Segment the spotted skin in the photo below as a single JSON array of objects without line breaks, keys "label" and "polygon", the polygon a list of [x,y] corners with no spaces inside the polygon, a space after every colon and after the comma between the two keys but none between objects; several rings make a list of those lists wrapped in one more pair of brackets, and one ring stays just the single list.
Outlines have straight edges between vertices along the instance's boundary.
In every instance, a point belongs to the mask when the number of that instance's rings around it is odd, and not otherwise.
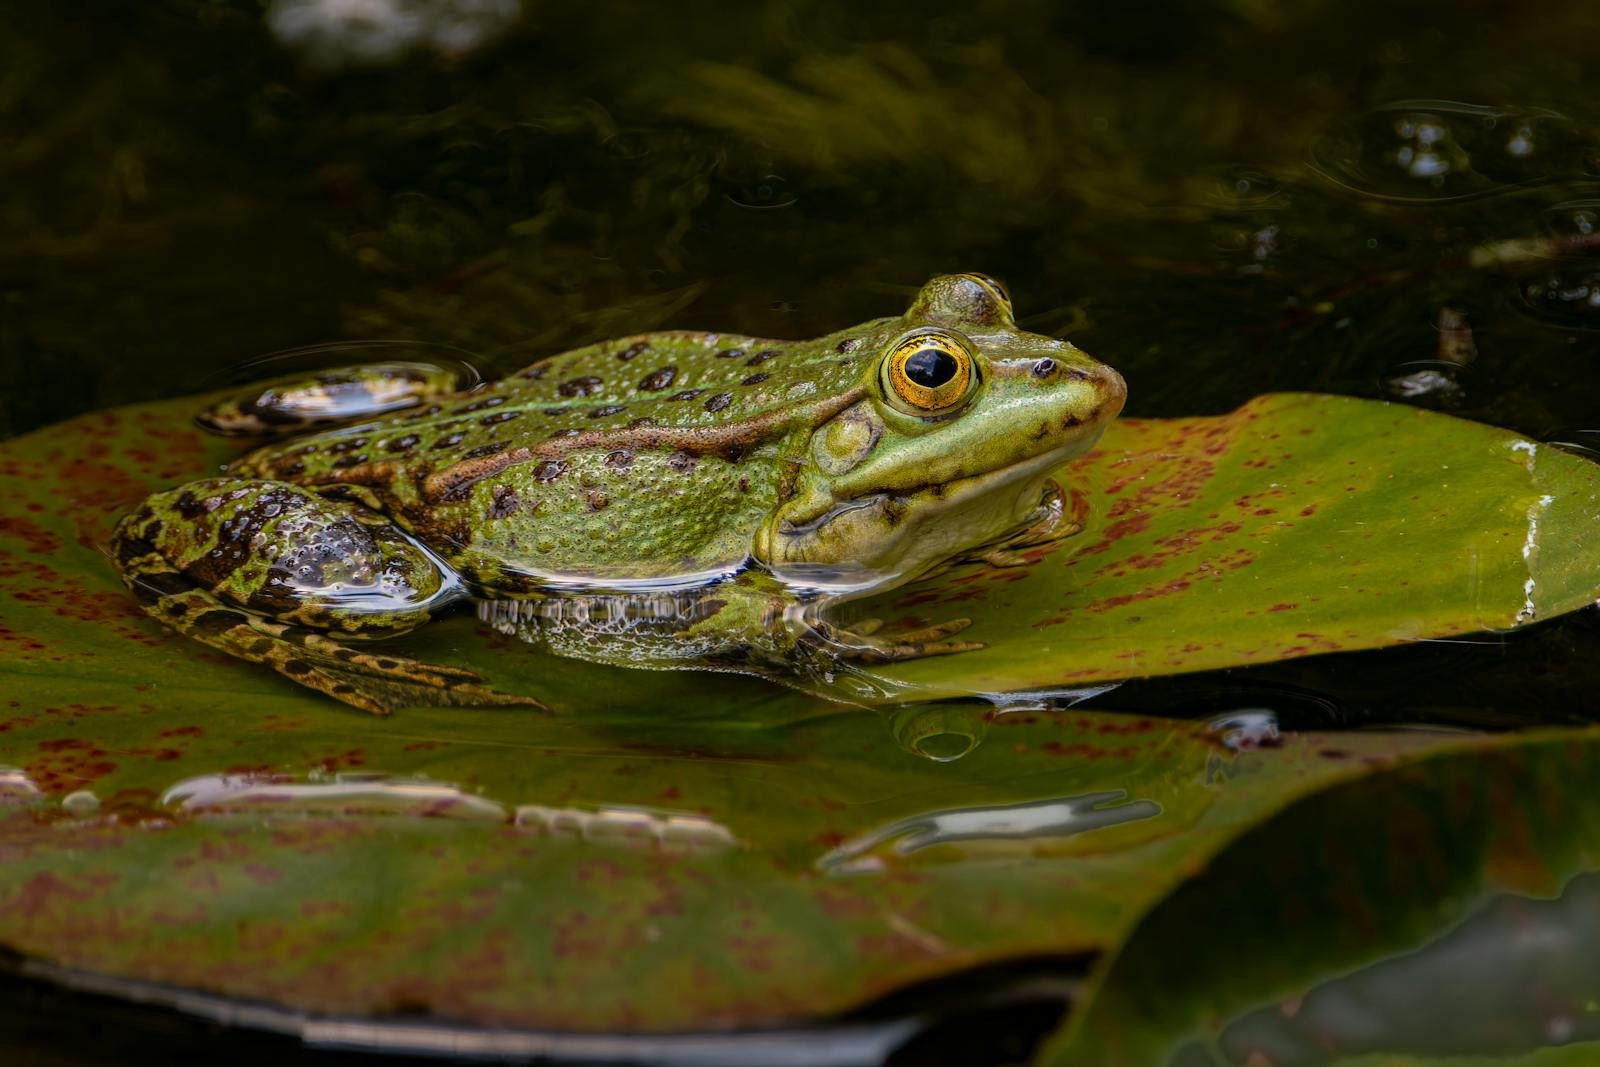
[{"label": "spotted skin", "polygon": [[[269,665],[286,677],[378,715],[403,704],[538,704],[534,700],[494,691],[474,672],[359,651],[327,635],[360,640],[401,634],[428,620],[437,609],[464,596],[459,586],[382,517],[357,506],[326,500],[289,484],[212,479],[154,495],[118,525],[113,544],[117,562],[141,606],[165,624],[194,639],[250,661]],[[279,551],[256,551],[257,540],[279,547]],[[164,515],[186,519],[177,529]]]},{"label": "spotted skin", "polygon": [[[206,419],[233,423],[246,406],[264,426],[275,418],[261,399],[271,393],[301,398],[292,415],[305,426],[316,390],[333,380],[344,392],[309,432],[252,450],[217,477],[154,495],[118,527],[114,549],[123,575],[150,613],[187,635],[371,711],[413,703],[527,702],[465,672],[355,651],[348,645],[409,631],[460,600],[477,599],[495,625],[570,655],[633,666],[826,671],[830,655],[876,661],[976,648],[949,639],[959,622],[893,641],[831,627],[813,610],[823,586],[844,597],[889,588],[981,550],[1003,559],[1003,543],[1038,533],[1052,467],[1090,447],[1123,404],[1121,377],[1067,343],[1017,330],[1003,289],[980,275],[951,275],[929,281],[905,313],[806,342],[680,331],[640,335],[575,349],[468,392],[449,392],[449,382],[414,373],[396,388],[391,364],[374,371],[373,410],[354,404],[361,367],[251,393],[247,401],[213,405]],[[406,410],[387,410],[397,392],[406,394]],[[664,588],[674,602],[651,618]]]}]

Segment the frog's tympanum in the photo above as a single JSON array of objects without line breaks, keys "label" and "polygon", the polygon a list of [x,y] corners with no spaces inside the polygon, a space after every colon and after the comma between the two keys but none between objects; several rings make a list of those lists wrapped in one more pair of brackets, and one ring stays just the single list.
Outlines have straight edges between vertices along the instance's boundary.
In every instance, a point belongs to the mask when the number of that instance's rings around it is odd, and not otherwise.
[{"label": "frog's tympanum", "polygon": [[345,369],[308,380],[274,383],[207,410],[201,424],[224,433],[297,435],[252,451],[215,477],[153,495],[118,525],[112,548],[125,579],[150,615],[188,636],[374,713],[409,704],[530,704],[534,700],[494,690],[475,672],[386,654],[373,640],[410,631],[457,602],[471,600],[492,625],[565,655],[640,668],[696,667],[815,679],[850,660],[876,662],[982,647],[948,639],[968,624],[958,619],[887,639],[865,621],[852,632],[824,620],[817,605],[892,588],[961,558],[1015,559],[1015,548],[1072,533],[1051,470],[1092,446],[1125,400],[1122,377],[1066,342],[1017,330],[1007,295],[992,279],[970,274],[933,278],[903,314],[798,343],[686,331],[637,335],[550,357],[497,382],[459,393],[450,374],[404,362]]}]

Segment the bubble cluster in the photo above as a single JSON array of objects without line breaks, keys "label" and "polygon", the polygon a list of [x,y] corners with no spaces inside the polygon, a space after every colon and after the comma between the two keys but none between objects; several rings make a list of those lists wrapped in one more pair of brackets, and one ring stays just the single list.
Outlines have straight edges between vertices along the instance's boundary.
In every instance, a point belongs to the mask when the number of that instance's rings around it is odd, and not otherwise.
[{"label": "bubble cluster", "polygon": [[1444,100],[1399,101],[1372,110],[1354,120],[1337,124],[1312,144],[1311,165],[1329,180],[1354,193],[1384,200],[1442,202],[1484,196],[1530,184],[1580,176],[1594,168],[1597,139],[1565,116],[1547,109],[1485,106]]}]

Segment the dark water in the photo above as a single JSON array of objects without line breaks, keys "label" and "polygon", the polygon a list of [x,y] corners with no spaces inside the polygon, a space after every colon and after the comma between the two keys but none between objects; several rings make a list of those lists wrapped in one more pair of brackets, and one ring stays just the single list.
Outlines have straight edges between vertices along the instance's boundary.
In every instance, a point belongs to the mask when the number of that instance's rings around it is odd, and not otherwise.
[{"label": "dark water", "polygon": [[[569,4],[372,0],[364,8],[391,18],[359,25],[319,19],[311,2],[84,1],[6,6],[0,33],[0,437],[111,404],[191,393],[242,362],[279,349],[335,340],[404,339],[456,346],[491,373],[607,336],[677,326],[804,338],[898,310],[929,274],[976,269],[1006,280],[1026,328],[1063,336],[1121,369],[1130,384],[1130,416],[1221,413],[1264,391],[1306,389],[1401,400],[1600,450],[1600,297],[1600,7],[1590,2],[1247,2],[882,4],[759,2],[704,10],[654,3]],[[1254,704],[1275,710],[1285,726],[1409,722],[1495,727],[1591,719],[1600,626],[1591,612],[1517,636],[1330,658],[1124,687],[1115,705],[1191,715]]]},{"label": "dark water", "polygon": [[[1383,380],[1437,356],[1441,308],[1465,315],[1478,355],[1457,377],[1454,410],[1538,436],[1592,427],[1597,388],[1593,254],[1476,270],[1467,258],[1483,242],[1581,232],[1600,192],[1592,45],[1600,16],[1589,4],[1158,3],[1120,14],[1112,4],[967,4],[933,17],[921,5],[747,4],[695,17],[656,4],[536,5],[463,55],[420,41],[383,63],[358,61],[378,30],[285,46],[269,30],[258,2],[91,3],[10,6],[0,33],[7,71],[0,83],[1,192],[0,432],[16,432],[102,405],[190,392],[219,370],[275,349],[343,338],[408,338],[461,345],[494,369],[625,331],[682,325],[804,338],[901,309],[904,296],[934,271],[984,270],[1005,279],[1029,328],[1063,334],[1126,372],[1133,416],[1223,411],[1264,390],[1301,388],[1383,396]],[[369,8],[452,6],[373,0]]]}]

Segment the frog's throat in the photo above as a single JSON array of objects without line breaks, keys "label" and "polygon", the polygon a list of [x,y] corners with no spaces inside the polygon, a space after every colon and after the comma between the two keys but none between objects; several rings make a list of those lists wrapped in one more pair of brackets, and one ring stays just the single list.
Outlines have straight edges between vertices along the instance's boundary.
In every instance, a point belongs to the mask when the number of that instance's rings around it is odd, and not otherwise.
[{"label": "frog's throat", "polygon": [[[803,502],[789,500],[769,527],[769,535],[802,537],[815,533],[844,514],[870,507],[901,511],[908,502],[916,501],[922,514],[932,515],[953,510],[978,497],[990,494],[1063,465],[1095,448],[1104,431],[1104,424],[1092,433],[1000,467],[956,478],[891,485],[876,485],[869,483],[842,496],[819,494]],[[1121,406],[1120,397],[1114,399],[1118,410]]]},{"label": "frog's throat", "polygon": [[949,481],[870,491],[835,503],[814,516],[795,518],[779,518],[776,531],[783,537],[803,537],[817,532],[845,514],[867,508],[884,508],[892,501],[935,501],[948,508],[959,507],[976,498],[990,495],[1010,484],[1019,484],[1033,478],[1044,479],[1052,469],[1060,466],[1094,445],[1094,439],[1072,449],[1045,453],[996,469]]}]

